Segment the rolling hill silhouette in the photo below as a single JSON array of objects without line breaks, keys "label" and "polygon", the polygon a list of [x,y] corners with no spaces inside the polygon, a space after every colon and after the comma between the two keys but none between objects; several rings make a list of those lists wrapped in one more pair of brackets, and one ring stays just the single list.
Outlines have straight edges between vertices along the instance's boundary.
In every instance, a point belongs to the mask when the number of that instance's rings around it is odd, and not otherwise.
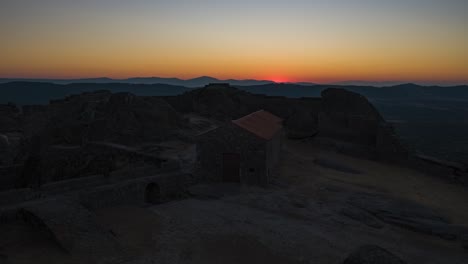
[{"label": "rolling hill silhouette", "polygon": [[229,83],[235,86],[245,86],[266,84],[273,83],[272,81],[264,80],[252,80],[254,79],[240,80],[231,79],[227,80],[221,80],[207,76],[203,76],[185,80],[177,78],[146,77],[136,77],[125,79],[113,79],[105,77],[99,78],[73,79],[31,79],[9,78],[0,78],[0,83],[17,82],[41,82],[59,84],[93,83],[98,84],[120,83],[131,84],[164,84],[169,85],[190,87],[192,88],[204,86],[210,83],[217,82]]},{"label": "rolling hill silhouette", "polygon": [[[210,77],[201,77],[192,80],[164,79],[175,84],[150,83],[158,82],[161,78],[137,78],[127,79],[128,83],[115,81],[109,82],[109,79],[102,78],[96,79],[83,79],[79,82],[65,84],[50,82],[16,81],[2,83],[5,79],[0,80],[0,103],[12,102],[18,104],[46,104],[49,100],[62,98],[68,95],[101,90],[108,90],[112,92],[129,92],[137,95],[158,96],[177,95],[189,90],[193,87],[201,87],[210,82],[218,80]],[[358,93],[372,100],[414,101],[429,100],[468,100],[468,86],[441,87],[437,86],[421,86],[414,84],[404,84],[387,87],[357,86],[317,85],[303,85],[287,83],[261,83],[264,81],[248,80],[233,80],[231,85],[246,91],[257,94],[263,94],[271,96],[282,96],[295,98],[306,97],[319,97],[321,92],[328,88],[341,88]],[[190,86],[177,85],[174,83],[185,83],[190,82]],[[255,85],[245,85],[251,83]]]}]

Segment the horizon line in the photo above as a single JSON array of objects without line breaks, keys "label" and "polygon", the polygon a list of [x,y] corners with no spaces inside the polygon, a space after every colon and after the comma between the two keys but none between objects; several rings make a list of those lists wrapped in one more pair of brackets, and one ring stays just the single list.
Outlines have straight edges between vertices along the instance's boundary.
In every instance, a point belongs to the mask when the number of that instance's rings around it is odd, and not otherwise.
[{"label": "horizon line", "polygon": [[277,81],[269,79],[239,78],[241,79],[233,78],[226,78],[228,79],[214,77],[207,75],[201,75],[193,78],[167,77],[156,76],[136,76],[120,78],[116,78],[104,76],[96,77],[46,77],[6,77],[0,76],[0,79],[38,80],[54,80],[61,81],[82,80],[103,79],[107,79],[117,81],[123,81],[133,79],[173,79],[183,81],[188,81],[205,78],[210,78],[219,81],[250,81],[265,82],[291,84],[306,84],[329,85],[354,85],[346,83],[364,83],[385,84],[389,85],[408,84],[433,85],[468,85],[468,81],[446,80],[440,80],[436,81],[432,80],[367,80],[363,79],[327,81],[326,82],[320,81]]}]

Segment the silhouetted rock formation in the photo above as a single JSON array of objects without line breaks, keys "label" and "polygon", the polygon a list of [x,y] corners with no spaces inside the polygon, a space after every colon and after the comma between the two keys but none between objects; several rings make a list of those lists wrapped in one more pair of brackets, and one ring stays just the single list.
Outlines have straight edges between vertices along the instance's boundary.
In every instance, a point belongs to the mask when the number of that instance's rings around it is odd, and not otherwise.
[{"label": "silhouetted rock formation", "polygon": [[319,130],[321,136],[335,138],[354,143],[369,145],[371,146],[376,144],[376,139],[379,123],[383,122],[383,119],[375,108],[370,104],[366,98],[358,94],[341,89],[336,89],[332,88],[322,92],[322,100],[321,109],[319,115]]},{"label": "silhouetted rock formation", "polygon": [[276,115],[284,119],[284,123],[290,131],[301,132],[304,134],[313,135],[317,132],[317,116],[320,106],[320,98],[295,98],[277,97],[252,94],[242,90],[237,89],[225,84],[213,84],[203,88],[190,91],[178,96],[166,97],[162,97],[174,107],[178,111],[184,113],[194,112],[208,117],[223,121],[228,121],[236,119],[258,110],[263,109]]},{"label": "silhouetted rock formation", "polygon": [[[2,125],[0,133],[0,166],[16,166],[21,163],[22,167],[12,170],[6,168],[1,170],[9,173],[0,177],[0,182],[6,182],[11,185],[11,178],[17,173],[17,179],[14,185],[18,187],[36,187],[48,182],[86,176],[96,174],[108,174],[112,171],[136,162],[149,162],[141,156],[117,150],[99,148],[90,142],[111,142],[123,145],[132,145],[147,144],[177,138],[180,129],[187,126],[186,121],[167,103],[161,99],[150,97],[140,97],[127,93],[121,93],[113,94],[107,91],[96,92],[70,96],[63,99],[51,101],[48,106],[24,106],[22,112],[13,105],[7,105],[0,107],[0,121]],[[151,162],[151,166],[160,166]]]},{"label": "silhouetted rock formation", "polygon": [[88,141],[99,141],[103,140],[129,144],[148,141],[157,141],[168,137],[182,125],[182,119],[172,107],[162,100],[140,97],[127,93],[112,94],[108,92],[101,92],[68,97],[64,100],[52,102],[48,110],[49,120],[47,120],[45,135],[55,144],[70,144],[79,145],[84,144]]},{"label": "silhouetted rock formation", "polygon": [[15,104],[4,104],[0,106],[0,133],[8,132],[12,132],[16,131],[20,129],[20,118],[19,120],[20,111]]},{"label": "silhouetted rock formation", "polygon": [[[408,151],[401,143],[391,125],[387,123],[373,105],[364,97],[356,93],[341,89],[330,88],[322,92],[322,104],[320,112],[318,125],[319,129],[319,136],[341,140],[354,144],[368,146],[373,153],[371,155],[376,158],[383,160],[402,162],[406,162],[408,158]],[[352,152],[352,150],[346,149]]]},{"label": "silhouetted rock formation", "polygon": [[177,111],[186,113],[193,112],[223,121],[233,120],[260,109],[264,109],[284,119],[284,123],[289,138],[305,138],[317,136],[326,139],[331,139],[332,142],[341,141],[346,144],[338,143],[338,149],[353,154],[364,151],[367,157],[402,162],[407,160],[408,152],[398,139],[392,128],[366,98],[358,94],[342,89],[331,88],[323,91],[322,98],[291,98],[256,95],[236,89],[226,84],[213,84],[205,87],[188,92],[178,96],[168,97],[162,97],[170,103]]},{"label": "silhouetted rock formation", "polygon": [[[195,138],[185,130],[192,129],[188,119],[184,118],[184,114],[196,114],[221,123],[239,118],[253,112],[263,109],[283,119],[287,137],[298,139],[315,137],[317,142],[330,145],[338,151],[407,165],[409,161],[409,153],[395,134],[393,129],[366,98],[356,93],[341,89],[331,88],[323,91],[322,98],[291,98],[256,95],[232,87],[227,84],[212,84],[203,88],[191,90],[181,95],[152,97],[138,96],[128,93],[112,93],[108,91],[100,91],[69,96],[63,99],[51,101],[48,106],[23,106],[21,111],[16,106],[9,104],[0,107],[0,152],[2,170],[9,172],[2,180],[11,184],[15,172],[18,177],[16,187],[34,187],[47,182],[100,174],[106,175],[131,164],[141,162],[157,166],[141,155],[134,155],[128,153],[138,153],[138,147],[174,139],[189,142]],[[121,147],[103,149],[96,146],[95,142],[109,143],[135,150],[123,153]],[[465,171],[456,171],[464,175]]]},{"label": "silhouetted rock formation", "polygon": [[16,105],[12,104],[6,104],[4,105],[0,105],[0,166],[8,164],[12,162],[13,157],[18,150],[18,148],[21,138],[21,114],[20,110]]}]

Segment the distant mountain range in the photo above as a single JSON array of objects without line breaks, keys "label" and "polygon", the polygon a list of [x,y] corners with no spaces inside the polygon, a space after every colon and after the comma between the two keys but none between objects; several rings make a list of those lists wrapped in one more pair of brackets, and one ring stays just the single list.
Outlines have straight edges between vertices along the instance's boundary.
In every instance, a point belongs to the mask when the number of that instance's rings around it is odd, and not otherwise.
[{"label": "distant mountain range", "polygon": [[321,92],[328,88],[341,88],[361,94],[371,100],[396,100],[400,101],[415,100],[468,100],[468,86],[466,85],[445,87],[437,86],[422,86],[411,83],[385,87],[362,86],[348,85],[312,85],[314,86],[291,84],[278,84],[274,83],[272,84],[238,87],[239,88],[253,93],[262,94],[273,96],[300,97],[320,97]]},{"label": "distant mountain range", "polygon": [[104,84],[113,83],[136,84],[163,84],[188,87],[192,88],[205,86],[210,83],[229,83],[234,86],[243,86],[258,85],[274,83],[273,81],[263,80],[252,80],[254,79],[240,80],[231,79],[227,80],[221,80],[207,76],[204,76],[185,80],[177,78],[146,77],[139,77],[124,79],[113,79],[104,77],[100,78],[76,79],[28,79],[0,78],[0,83],[17,82],[38,82],[59,84],[86,83]]},{"label": "distant mountain range", "polygon": [[[41,82],[59,84],[86,83],[96,83],[100,84],[111,83],[140,84],[164,84],[178,86],[182,86],[192,88],[205,86],[210,83],[228,83],[234,86],[248,86],[270,84],[274,84],[274,81],[266,80],[257,80],[251,79],[241,80],[231,79],[223,80],[207,76],[202,76],[195,78],[186,80],[178,78],[148,77],[138,77],[123,79],[113,79],[105,77],[97,78],[73,79],[38,79],[16,78],[0,78],[0,83],[17,82]],[[407,82],[397,81],[383,81],[379,82],[367,81],[353,80],[351,81],[334,82],[332,83],[320,84],[308,82],[290,82],[286,84],[292,84],[305,86],[326,85],[353,86],[363,86],[386,87],[405,84]],[[423,82],[417,82],[418,85],[432,86],[436,85],[443,86],[448,86],[463,85],[463,83],[445,83]]]},{"label": "distant mountain range", "polygon": [[[327,83],[331,85],[352,86],[366,86],[385,87],[401,85],[408,83],[407,81],[367,81],[355,80],[351,80],[349,81],[345,81],[329,83]],[[414,83],[423,86],[455,86],[464,85],[468,83],[458,82],[435,82],[423,81],[414,82]]]},{"label": "distant mountain range", "polygon": [[[468,101],[468,85],[458,86],[444,87],[436,86],[421,86],[414,84],[404,84],[386,87],[381,87],[346,85],[322,85],[306,83],[298,84],[284,83],[276,83],[264,81],[245,80],[241,81],[231,82],[231,85],[246,91],[257,94],[262,94],[271,96],[300,97],[320,97],[321,92],[328,88],[341,88],[361,94],[371,100],[391,100],[395,101],[422,100],[441,100]],[[98,79],[92,79],[80,80],[81,82],[65,84],[47,82],[17,81],[4,82],[0,81],[0,103],[6,103],[11,102],[22,105],[27,104],[46,104],[52,99],[59,99],[69,95],[102,90],[108,90],[112,92],[128,92],[142,96],[167,96],[180,94],[193,89],[185,86],[158,83],[154,84],[126,83],[118,81],[114,82],[110,82],[105,79],[100,78]],[[190,80],[194,87],[200,87],[207,83],[221,81],[208,77],[204,77]],[[145,80],[138,79],[143,83]],[[254,85],[246,85],[250,83]]]},{"label": "distant mountain range", "polygon": [[168,96],[180,94],[191,89],[186,87],[163,84],[140,84],[118,83],[81,83],[61,84],[42,82],[10,82],[6,83],[0,83],[0,104],[11,102],[20,105],[48,104],[50,100],[58,99],[62,99],[67,96],[75,94],[80,94],[86,92],[91,92],[103,90],[107,90],[114,93],[123,92],[129,92],[141,96]]}]

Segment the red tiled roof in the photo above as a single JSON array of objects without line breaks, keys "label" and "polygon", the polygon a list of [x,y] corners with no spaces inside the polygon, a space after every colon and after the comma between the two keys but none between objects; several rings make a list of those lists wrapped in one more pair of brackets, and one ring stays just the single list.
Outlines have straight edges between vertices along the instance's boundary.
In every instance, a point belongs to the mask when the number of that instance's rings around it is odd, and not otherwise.
[{"label": "red tiled roof", "polygon": [[275,134],[282,128],[282,119],[268,112],[263,110],[259,110],[241,118],[232,121],[233,123],[246,130],[264,139],[268,140],[272,139]]}]

